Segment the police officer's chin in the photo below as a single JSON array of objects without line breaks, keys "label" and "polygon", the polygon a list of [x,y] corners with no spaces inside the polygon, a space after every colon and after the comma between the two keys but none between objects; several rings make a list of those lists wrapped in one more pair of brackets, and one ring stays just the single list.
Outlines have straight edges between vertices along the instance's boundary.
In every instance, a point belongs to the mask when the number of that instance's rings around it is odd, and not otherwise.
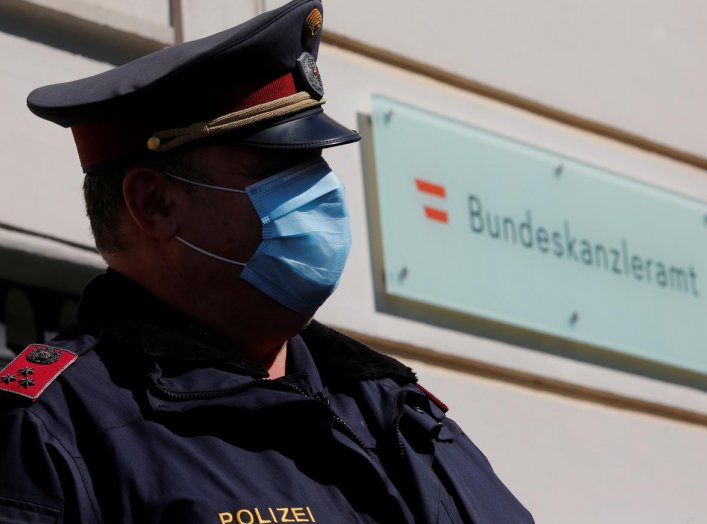
[{"label": "police officer's chin", "polygon": [[248,287],[250,292],[257,296],[259,304],[252,304],[252,308],[254,312],[257,310],[262,314],[262,324],[264,328],[283,329],[291,332],[292,337],[308,326],[311,322],[316,312],[308,313],[301,313],[284,305],[253,286],[247,282],[242,280],[240,281]]},{"label": "police officer's chin", "polygon": [[316,312],[310,313],[301,313],[281,304],[274,300],[268,297],[270,301],[274,302],[276,309],[282,312],[282,318],[291,321],[292,325],[300,326],[297,332],[298,332],[306,328],[312,321]]}]

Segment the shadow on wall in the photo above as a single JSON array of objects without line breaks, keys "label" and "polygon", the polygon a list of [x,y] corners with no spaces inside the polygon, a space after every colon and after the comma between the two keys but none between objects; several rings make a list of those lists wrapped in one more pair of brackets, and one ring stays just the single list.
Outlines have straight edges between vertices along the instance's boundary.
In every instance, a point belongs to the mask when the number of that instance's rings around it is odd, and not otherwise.
[{"label": "shadow on wall", "polygon": [[45,45],[109,64],[120,65],[162,48],[165,44],[132,34],[125,33],[109,27],[78,19],[67,14],[20,0],[3,0],[0,4],[0,31],[34,41]]}]

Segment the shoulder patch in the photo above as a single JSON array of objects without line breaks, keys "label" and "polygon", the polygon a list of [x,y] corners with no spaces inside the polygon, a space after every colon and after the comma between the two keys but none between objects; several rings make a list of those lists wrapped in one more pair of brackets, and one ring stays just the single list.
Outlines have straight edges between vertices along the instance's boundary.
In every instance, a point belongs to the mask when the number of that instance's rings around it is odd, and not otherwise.
[{"label": "shoulder patch", "polygon": [[433,394],[425,388],[418,383],[415,383],[415,386],[419,389],[435,404],[445,413],[449,410],[448,406]]},{"label": "shoulder patch", "polygon": [[0,391],[5,391],[23,396],[36,401],[45,389],[66,369],[78,359],[78,355],[70,351],[61,348],[40,344],[32,344],[26,348],[9,364],[0,373]]}]

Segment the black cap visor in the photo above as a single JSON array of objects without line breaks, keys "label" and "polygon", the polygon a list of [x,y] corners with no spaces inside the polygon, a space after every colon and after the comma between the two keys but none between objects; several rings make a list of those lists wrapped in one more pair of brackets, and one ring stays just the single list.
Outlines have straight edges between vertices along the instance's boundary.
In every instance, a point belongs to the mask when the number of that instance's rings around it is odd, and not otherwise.
[{"label": "black cap visor", "polygon": [[336,146],[358,141],[362,138],[357,132],[342,125],[324,113],[320,107],[292,115],[276,122],[269,122],[264,125],[233,132],[232,137],[235,143],[247,147],[270,149],[297,150],[313,150]]}]

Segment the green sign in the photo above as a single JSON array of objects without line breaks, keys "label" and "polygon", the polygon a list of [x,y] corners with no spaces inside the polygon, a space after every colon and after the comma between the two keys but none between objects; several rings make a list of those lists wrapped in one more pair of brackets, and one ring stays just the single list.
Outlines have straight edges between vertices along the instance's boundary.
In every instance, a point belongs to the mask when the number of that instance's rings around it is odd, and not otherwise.
[{"label": "green sign", "polygon": [[697,372],[707,373],[707,205],[591,165],[378,96],[373,99],[373,128],[386,290],[388,294],[573,340]]}]

